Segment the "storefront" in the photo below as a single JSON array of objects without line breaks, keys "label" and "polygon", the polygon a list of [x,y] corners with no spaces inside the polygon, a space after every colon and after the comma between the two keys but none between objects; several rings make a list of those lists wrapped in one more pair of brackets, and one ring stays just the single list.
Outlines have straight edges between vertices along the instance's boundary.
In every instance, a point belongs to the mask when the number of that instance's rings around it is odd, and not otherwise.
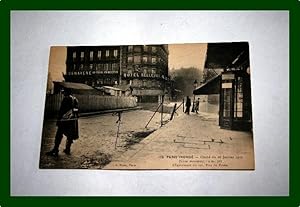
[{"label": "storefront", "polygon": [[224,68],[221,74],[217,75],[202,85],[195,89],[193,93],[196,95],[220,94],[219,111],[219,124],[222,129],[243,130],[247,131],[252,129],[252,117],[251,96],[250,75],[249,52],[249,48],[248,43],[243,42],[239,43],[220,43],[208,44],[207,58],[205,64],[205,69]]}]

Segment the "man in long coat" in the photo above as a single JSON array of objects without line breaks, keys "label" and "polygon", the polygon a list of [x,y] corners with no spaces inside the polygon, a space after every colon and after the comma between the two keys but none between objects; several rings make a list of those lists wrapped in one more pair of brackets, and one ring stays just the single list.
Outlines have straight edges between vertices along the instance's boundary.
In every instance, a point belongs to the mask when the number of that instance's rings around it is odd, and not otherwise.
[{"label": "man in long coat", "polygon": [[64,88],[64,97],[62,101],[58,115],[57,126],[57,131],[55,136],[55,140],[54,147],[51,151],[47,152],[46,154],[50,156],[58,156],[59,148],[59,146],[62,140],[64,134],[67,138],[66,146],[63,152],[69,155],[71,150],[71,146],[74,140],[79,138],[78,125],[78,100],[72,95],[71,90],[66,88],[65,90]]},{"label": "man in long coat", "polygon": [[186,109],[185,113],[189,114],[190,113],[191,99],[190,100],[189,96],[187,96],[186,103]]}]

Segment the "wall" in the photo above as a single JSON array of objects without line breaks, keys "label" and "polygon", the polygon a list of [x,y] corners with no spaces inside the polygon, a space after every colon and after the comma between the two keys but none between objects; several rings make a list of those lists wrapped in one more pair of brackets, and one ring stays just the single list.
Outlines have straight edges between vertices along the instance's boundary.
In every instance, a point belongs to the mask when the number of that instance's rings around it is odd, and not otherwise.
[{"label": "wall", "polygon": [[[106,110],[137,107],[136,97],[130,97],[110,96],[88,95],[79,95],[79,94],[75,96],[78,100],[79,104],[79,112],[82,113],[99,111]],[[50,95],[46,97],[45,113],[45,117],[54,117],[57,115],[61,102],[63,99],[63,95],[57,94],[53,95]]]},{"label": "wall", "polygon": [[199,95],[194,97],[196,98],[194,99],[200,98],[200,102],[199,111],[201,112],[214,113],[218,114],[219,112],[219,95]]}]

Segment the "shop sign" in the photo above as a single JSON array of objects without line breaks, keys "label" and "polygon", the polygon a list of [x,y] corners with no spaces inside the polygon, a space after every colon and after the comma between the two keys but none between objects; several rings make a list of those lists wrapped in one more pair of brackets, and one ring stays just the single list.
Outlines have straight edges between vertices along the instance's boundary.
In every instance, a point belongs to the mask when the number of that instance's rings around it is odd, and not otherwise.
[{"label": "shop sign", "polygon": [[235,78],[235,75],[231,73],[229,74],[222,74],[222,80],[231,80]]},{"label": "shop sign", "polygon": [[222,88],[232,88],[232,83],[222,83]]},{"label": "shop sign", "polygon": [[163,75],[148,73],[123,73],[123,77],[126,78],[161,78],[165,80],[169,80],[169,78]]},{"label": "shop sign", "polygon": [[87,76],[93,75],[106,74],[117,74],[120,72],[118,71],[103,71],[88,70],[84,71],[71,71],[66,74],[71,75],[76,75],[74,76],[78,75]]}]

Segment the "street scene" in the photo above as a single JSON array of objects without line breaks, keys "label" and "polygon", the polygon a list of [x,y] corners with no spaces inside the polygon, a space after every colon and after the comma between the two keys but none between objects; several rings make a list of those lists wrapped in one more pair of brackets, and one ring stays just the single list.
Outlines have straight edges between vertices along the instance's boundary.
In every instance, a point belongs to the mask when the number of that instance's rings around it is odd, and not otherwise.
[{"label": "street scene", "polygon": [[41,139],[40,169],[92,169],[115,170],[221,169],[234,170],[255,170],[255,164],[253,143],[249,48],[248,43],[244,42],[228,43],[157,45],[95,46],[51,47],[50,53],[48,77],[43,127]]}]

